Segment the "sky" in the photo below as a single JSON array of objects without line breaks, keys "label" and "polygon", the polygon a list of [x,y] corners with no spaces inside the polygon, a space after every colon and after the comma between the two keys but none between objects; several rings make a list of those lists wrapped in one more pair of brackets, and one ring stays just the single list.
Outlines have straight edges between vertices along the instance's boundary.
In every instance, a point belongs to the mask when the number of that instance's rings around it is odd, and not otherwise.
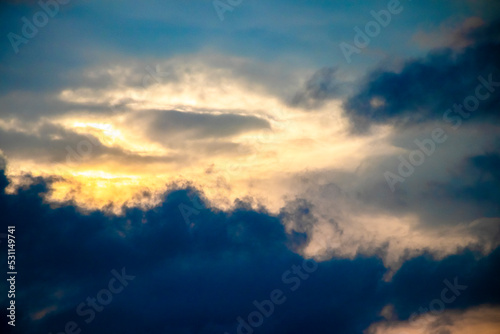
[{"label": "sky", "polygon": [[[8,279],[1,282],[2,330],[6,333],[105,333],[244,334],[263,333],[430,334],[500,333],[500,131],[500,2],[491,0],[421,1],[188,0],[178,1],[5,0],[0,3],[0,255]],[[6,265],[15,259],[16,274]],[[7,252],[15,246],[15,258]]]}]

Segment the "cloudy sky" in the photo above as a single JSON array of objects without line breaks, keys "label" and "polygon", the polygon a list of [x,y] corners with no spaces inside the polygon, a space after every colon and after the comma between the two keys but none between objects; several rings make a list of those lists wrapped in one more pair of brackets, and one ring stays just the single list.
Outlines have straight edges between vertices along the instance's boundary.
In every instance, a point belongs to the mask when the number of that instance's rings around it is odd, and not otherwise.
[{"label": "cloudy sky", "polygon": [[1,263],[7,264],[7,226],[15,226],[17,264],[15,326],[8,325],[9,286],[4,279],[0,299],[4,314],[1,327],[6,333],[149,333],[202,334],[265,333],[430,334],[500,333],[500,70],[500,2],[491,0],[423,1],[187,0],[138,1],[12,0],[0,2],[0,233]]}]

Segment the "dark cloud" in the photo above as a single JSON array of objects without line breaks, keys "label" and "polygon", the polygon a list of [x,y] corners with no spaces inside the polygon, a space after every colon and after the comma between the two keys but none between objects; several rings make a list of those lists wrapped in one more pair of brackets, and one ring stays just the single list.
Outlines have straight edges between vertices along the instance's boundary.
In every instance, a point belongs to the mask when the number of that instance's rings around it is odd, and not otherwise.
[{"label": "dark cloud", "polygon": [[500,249],[498,249],[489,256],[479,260],[472,252],[466,251],[461,254],[453,255],[441,261],[433,260],[429,257],[423,256],[407,261],[395,275],[391,283],[392,299],[400,319],[407,319],[421,307],[428,308],[432,300],[441,298],[441,291],[447,287],[444,282],[445,279],[453,283],[456,276],[458,284],[467,286],[463,293],[448,307],[462,309],[483,304],[498,304],[500,296],[500,287],[492,285],[495,276],[500,274],[500,267],[493,265],[500,262]]},{"label": "dark cloud", "polygon": [[[30,186],[19,190],[17,194],[0,194],[1,227],[4,232],[8,225],[16,225],[17,255],[17,332],[25,334],[63,331],[66,322],[75,321],[83,331],[99,334],[112,332],[127,333],[236,333],[237,316],[246,317],[256,309],[252,302],[266,300],[273,289],[281,289],[287,298],[256,332],[263,333],[360,333],[372,323],[381,319],[378,314],[385,305],[394,303],[396,313],[405,318],[423,303],[428,303],[439,295],[443,280],[459,275],[462,282],[470,287],[461,299],[447,307],[461,308],[484,303],[499,304],[500,292],[496,281],[500,260],[499,249],[480,261],[470,252],[437,261],[425,256],[407,262],[388,284],[381,281],[385,270],[380,260],[360,257],[353,260],[332,260],[320,263],[318,269],[301,281],[295,292],[290,289],[295,283],[282,281],[282,275],[294,265],[300,265],[304,260],[287,247],[296,236],[286,233],[279,219],[265,212],[254,211],[242,202],[232,212],[221,212],[208,207],[194,189],[179,189],[167,193],[162,204],[152,210],[126,209],[124,216],[112,216],[99,212],[81,213],[70,203],[58,208],[52,208],[43,202],[40,194],[48,190],[47,182],[35,177]],[[88,315],[82,317],[76,314],[77,306],[108,286],[114,268],[119,271],[136,277],[100,312],[96,312],[94,320],[87,324]],[[297,210],[307,216],[307,202],[297,203]],[[0,178],[2,188],[9,184],[2,171]],[[0,302],[5,313],[6,296],[2,295]],[[5,264],[7,252],[1,251],[1,259]]]},{"label": "dark cloud", "polygon": [[[465,222],[470,222],[484,218],[500,218],[500,176],[498,172],[500,168],[499,153],[498,149],[486,153],[470,155],[466,153],[459,153],[456,160],[447,161],[447,151],[442,151],[431,157],[421,166],[422,170],[415,168],[415,172],[396,188],[395,192],[391,191],[385,179],[375,177],[389,170],[396,170],[400,161],[393,157],[377,159],[367,164],[366,171],[357,176],[365,178],[355,193],[364,206],[387,211],[395,215],[404,215],[409,213],[418,215],[422,224],[432,229],[442,226],[458,226]],[[495,242],[491,231],[477,234],[489,238]],[[453,145],[446,149],[458,151],[457,145]],[[481,151],[483,147],[476,150]]]},{"label": "dark cloud", "polygon": [[[366,132],[372,124],[393,124],[402,126],[434,120],[443,121],[443,116],[446,110],[453,108],[453,104],[462,104],[467,97],[476,95],[476,88],[481,82],[477,77],[482,76],[487,82],[490,76],[495,83],[500,82],[500,45],[499,32],[500,20],[489,25],[470,32],[468,37],[475,39],[475,44],[463,50],[456,52],[449,49],[436,50],[423,58],[407,61],[399,72],[387,71],[383,69],[379,69],[369,74],[365,82],[357,93],[346,101],[344,106],[347,116],[351,119],[354,130],[360,132]],[[487,99],[480,101],[479,107],[470,115],[470,120],[481,121],[488,120],[499,122],[498,109],[500,105],[500,90],[498,85]],[[482,88],[481,94],[487,94],[486,88]]]},{"label": "dark cloud", "polygon": [[[451,179],[447,182],[430,181],[423,197],[429,198],[432,201],[442,201],[442,200],[459,202],[461,207],[467,208],[466,212],[462,212],[462,217],[480,216],[487,217],[500,217],[500,154],[496,153],[489,153],[487,154],[464,158],[462,164],[456,167],[450,171]],[[500,233],[497,237],[500,241]]]}]

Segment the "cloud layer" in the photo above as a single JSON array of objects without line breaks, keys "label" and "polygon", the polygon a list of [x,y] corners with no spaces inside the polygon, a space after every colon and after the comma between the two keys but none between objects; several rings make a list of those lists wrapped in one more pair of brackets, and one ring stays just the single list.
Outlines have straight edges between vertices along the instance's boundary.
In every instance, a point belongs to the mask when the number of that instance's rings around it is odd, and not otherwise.
[{"label": "cloud layer", "polygon": [[[468,287],[454,302],[446,306],[450,310],[499,302],[500,294],[495,279],[498,275],[499,250],[478,261],[470,251],[438,261],[422,256],[405,264],[389,283],[382,282],[385,268],[378,259],[358,257],[353,260],[332,260],[315,264],[309,262],[299,271],[293,268],[303,267],[304,259],[291,250],[301,246],[309,234],[287,233],[278,218],[263,211],[253,211],[243,201],[230,213],[206,208],[204,199],[192,189],[181,189],[165,194],[162,204],[151,210],[129,210],[121,217],[109,216],[99,212],[81,214],[69,203],[59,208],[52,208],[41,200],[40,193],[47,190],[47,184],[40,179],[33,179],[31,186],[20,190],[16,195],[0,195],[0,205],[3,214],[2,229],[15,221],[19,248],[29,244],[18,255],[18,271],[31,274],[18,276],[17,313],[17,329],[24,333],[59,332],[72,320],[83,330],[98,333],[113,331],[124,333],[148,332],[193,333],[237,332],[239,316],[246,320],[256,309],[253,301],[269,300],[271,291],[279,289],[286,300],[256,329],[263,333],[301,333],[312,329],[319,333],[343,332],[358,333],[368,328],[382,328],[378,314],[388,304],[394,305],[395,312],[404,320],[437,297],[445,285],[442,281],[458,279],[458,283]],[[113,270],[127,277],[127,285],[108,302],[102,289],[118,289],[119,283],[108,284],[116,275]],[[97,297],[96,310],[86,299]],[[485,315],[496,310],[485,305]],[[8,184],[2,173],[2,188]],[[8,300],[3,295],[2,305]]]}]

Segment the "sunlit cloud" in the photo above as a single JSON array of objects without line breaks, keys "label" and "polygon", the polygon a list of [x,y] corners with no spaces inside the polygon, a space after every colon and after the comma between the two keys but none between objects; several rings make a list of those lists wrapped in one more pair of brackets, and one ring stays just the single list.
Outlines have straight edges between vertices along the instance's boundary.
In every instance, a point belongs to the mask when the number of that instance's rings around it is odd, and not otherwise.
[{"label": "sunlit cloud", "polygon": [[437,315],[430,313],[421,315],[409,321],[384,321],[372,325],[364,332],[367,334],[399,334],[404,333],[408,334],[447,333],[459,334],[474,333],[482,333],[493,334],[498,333],[500,325],[500,310],[496,307],[486,305],[478,307],[472,308],[465,311],[445,311]]}]

